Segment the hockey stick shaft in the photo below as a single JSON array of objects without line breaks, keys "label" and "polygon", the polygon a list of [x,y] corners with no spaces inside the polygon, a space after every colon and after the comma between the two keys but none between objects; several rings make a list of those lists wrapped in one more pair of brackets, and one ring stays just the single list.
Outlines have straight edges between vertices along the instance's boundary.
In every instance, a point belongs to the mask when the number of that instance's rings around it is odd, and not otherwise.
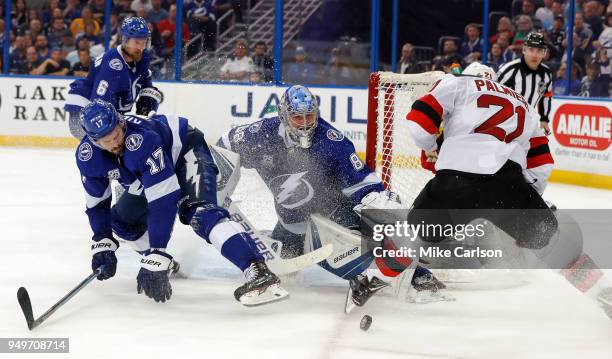
[{"label": "hockey stick shaft", "polygon": [[[99,267],[57,302],[38,318],[33,321],[27,318],[33,318],[31,302],[25,288],[20,288],[18,295],[20,303],[30,330],[34,329],[42,323],[67,302],[91,282],[103,271],[103,267]],[[22,301],[23,297],[26,302]]]}]

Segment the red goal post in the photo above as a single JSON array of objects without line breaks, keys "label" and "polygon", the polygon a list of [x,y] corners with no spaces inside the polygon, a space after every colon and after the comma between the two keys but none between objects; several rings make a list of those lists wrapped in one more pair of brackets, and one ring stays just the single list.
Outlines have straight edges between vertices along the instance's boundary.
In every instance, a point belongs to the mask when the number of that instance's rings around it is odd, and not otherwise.
[{"label": "red goal post", "polygon": [[408,132],[406,116],[414,101],[429,91],[435,82],[443,76],[444,72],[436,71],[417,74],[400,74],[389,72],[378,72],[370,74],[368,90],[368,113],[366,155],[366,164],[377,173],[386,187],[398,193],[403,203],[409,206],[425,184],[432,177],[432,173],[422,168],[420,162],[420,155],[421,151],[413,142]]}]

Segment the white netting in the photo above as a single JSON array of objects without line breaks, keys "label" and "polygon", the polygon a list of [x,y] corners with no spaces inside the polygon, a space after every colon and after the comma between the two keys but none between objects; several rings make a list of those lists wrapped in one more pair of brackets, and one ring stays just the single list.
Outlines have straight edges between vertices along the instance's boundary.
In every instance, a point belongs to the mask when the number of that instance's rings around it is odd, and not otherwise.
[{"label": "white netting", "polygon": [[[378,72],[378,88],[376,101],[377,115],[375,120],[377,124],[376,153],[376,173],[380,176],[387,187],[399,194],[403,204],[410,205],[428,180],[432,177],[432,173],[422,168],[420,160],[421,149],[417,148],[408,132],[406,116],[415,100],[422,96],[433,86],[434,82],[445,74],[441,72],[431,72],[420,74],[399,74],[388,72]],[[368,151],[374,150],[368,147]]]},{"label": "white netting", "polygon": [[[374,93],[375,101],[370,101],[370,106],[375,103],[376,111],[370,113],[370,117],[375,113],[375,117],[367,120],[376,122],[376,140],[374,145],[368,144],[368,157],[375,156],[375,171],[382,180],[386,187],[399,194],[403,204],[409,207],[428,181],[433,177],[433,173],[421,167],[421,151],[414,143],[408,131],[406,116],[410,110],[414,101],[427,93],[433,86],[435,82],[443,76],[444,72],[430,72],[419,74],[399,74],[388,72],[380,72],[372,76],[378,76],[377,89]],[[438,270],[434,271],[438,277],[452,287],[456,286],[466,289],[483,289],[506,288],[520,285],[525,283],[525,276],[522,271],[516,270],[499,269],[495,270]],[[371,80],[370,86],[374,85]]]}]

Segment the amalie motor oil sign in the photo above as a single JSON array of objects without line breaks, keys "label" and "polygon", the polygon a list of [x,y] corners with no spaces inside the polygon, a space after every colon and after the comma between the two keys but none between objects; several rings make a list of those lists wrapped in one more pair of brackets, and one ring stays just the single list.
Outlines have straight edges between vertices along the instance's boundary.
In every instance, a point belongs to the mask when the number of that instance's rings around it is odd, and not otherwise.
[{"label": "amalie motor oil sign", "polygon": [[600,151],[606,150],[612,142],[612,114],[609,107],[599,105],[583,104],[564,104],[559,107],[555,113],[553,121],[553,132],[555,137],[559,144],[566,147],[570,147]]}]

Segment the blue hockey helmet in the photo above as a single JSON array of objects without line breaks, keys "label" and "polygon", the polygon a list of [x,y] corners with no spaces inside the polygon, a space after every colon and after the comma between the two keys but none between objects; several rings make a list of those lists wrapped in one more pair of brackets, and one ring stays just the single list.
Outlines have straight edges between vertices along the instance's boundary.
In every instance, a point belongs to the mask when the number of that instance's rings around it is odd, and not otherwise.
[{"label": "blue hockey helmet", "polygon": [[288,135],[291,139],[299,143],[302,148],[309,148],[312,143],[312,139],[318,123],[318,107],[316,98],[312,94],[306,87],[299,85],[294,85],[285,91],[280,101],[279,108],[280,117],[284,124]]},{"label": "blue hockey helmet", "polygon": [[127,41],[129,38],[144,39],[149,39],[150,33],[146,20],[141,17],[128,17],[122,22],[121,27],[121,32],[123,41]]},{"label": "blue hockey helmet", "polygon": [[93,141],[97,141],[110,133],[119,123],[123,121],[122,117],[109,102],[104,101],[100,99],[95,99],[82,109],[80,113],[83,128],[88,137]]}]

